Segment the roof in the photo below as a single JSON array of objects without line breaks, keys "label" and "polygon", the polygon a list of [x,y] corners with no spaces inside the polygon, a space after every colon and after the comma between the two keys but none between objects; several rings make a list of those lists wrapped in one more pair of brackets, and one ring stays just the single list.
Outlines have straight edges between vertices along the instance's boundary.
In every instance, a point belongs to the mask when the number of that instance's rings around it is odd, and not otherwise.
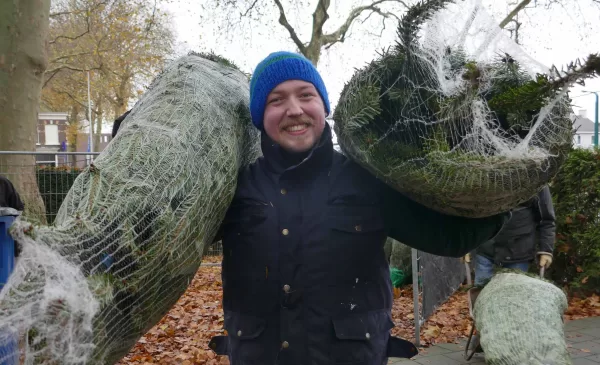
[{"label": "roof", "polygon": [[590,132],[590,133],[594,132],[594,122],[588,118],[579,116],[575,116],[574,118],[573,125],[573,129],[577,131],[578,132]]}]

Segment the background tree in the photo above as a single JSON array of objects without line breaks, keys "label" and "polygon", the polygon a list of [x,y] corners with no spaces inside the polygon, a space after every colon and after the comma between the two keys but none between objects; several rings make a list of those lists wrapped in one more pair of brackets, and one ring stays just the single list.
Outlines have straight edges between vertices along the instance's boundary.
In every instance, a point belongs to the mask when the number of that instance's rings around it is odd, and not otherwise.
[{"label": "background tree", "polygon": [[[18,1],[0,1],[0,73],[0,125],[2,129],[0,133],[0,150],[34,150],[37,124],[37,116],[43,77],[47,66],[47,60],[44,46],[48,32],[50,0],[22,0]],[[38,191],[35,172],[35,156],[0,155],[0,165],[16,187],[25,204],[25,213],[32,219],[44,220],[44,206]]]},{"label": "background tree", "polygon": [[[382,21],[381,30],[387,26],[386,21],[393,20],[395,28],[398,17],[416,0],[380,0],[372,1],[366,5],[354,5],[347,14],[343,14],[339,4],[332,5],[330,0],[319,0],[315,2],[275,0],[242,0],[222,1],[218,0],[214,3],[216,12],[224,14],[222,28],[226,34],[236,34],[241,24],[246,21],[255,22],[264,22],[267,15],[274,12],[278,14],[278,21],[285,29],[299,51],[315,65],[317,65],[323,49],[328,49],[337,43],[345,41],[352,26],[357,23],[365,21],[373,16],[379,16]],[[312,25],[306,41],[302,40],[302,20],[297,14],[312,8]],[[329,32],[324,28],[332,13],[343,18],[343,23]]]},{"label": "background tree", "polygon": [[96,152],[100,142],[100,133],[104,122],[112,120],[126,111],[130,102],[142,92],[143,87],[162,66],[172,50],[174,39],[173,33],[169,26],[169,18],[167,14],[158,10],[156,5],[130,0],[84,0],[77,2],[59,2],[53,10],[53,17],[50,26],[53,41],[49,42],[50,66],[47,73],[43,93],[43,103],[53,110],[67,110],[78,113],[70,116],[70,130],[73,141],[77,139],[76,135],[81,128],[80,120],[87,119],[87,72],[91,75],[92,122],[94,126],[94,145]]}]

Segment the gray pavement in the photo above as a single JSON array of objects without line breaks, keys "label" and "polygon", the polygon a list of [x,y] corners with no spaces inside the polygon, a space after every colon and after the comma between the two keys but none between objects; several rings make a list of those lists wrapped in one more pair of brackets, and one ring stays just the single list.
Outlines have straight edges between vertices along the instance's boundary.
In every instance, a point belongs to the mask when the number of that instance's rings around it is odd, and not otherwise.
[{"label": "gray pavement", "polygon": [[[565,324],[565,334],[569,350],[573,361],[573,365],[600,365],[600,317],[592,317],[570,321]],[[464,365],[462,364],[478,365],[485,364],[484,354],[475,354],[470,361],[466,361],[463,356],[466,341],[462,341],[457,344],[439,344],[421,350],[419,355],[411,359],[390,358],[387,364],[400,365]]]}]

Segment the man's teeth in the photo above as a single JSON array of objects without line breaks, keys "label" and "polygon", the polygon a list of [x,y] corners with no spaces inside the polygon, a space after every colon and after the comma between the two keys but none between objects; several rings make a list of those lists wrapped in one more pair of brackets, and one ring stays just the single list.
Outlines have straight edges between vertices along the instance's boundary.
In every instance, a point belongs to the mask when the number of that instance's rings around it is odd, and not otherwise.
[{"label": "man's teeth", "polygon": [[294,125],[286,128],[286,130],[292,132],[304,130],[306,127],[306,125],[304,124],[300,125]]}]

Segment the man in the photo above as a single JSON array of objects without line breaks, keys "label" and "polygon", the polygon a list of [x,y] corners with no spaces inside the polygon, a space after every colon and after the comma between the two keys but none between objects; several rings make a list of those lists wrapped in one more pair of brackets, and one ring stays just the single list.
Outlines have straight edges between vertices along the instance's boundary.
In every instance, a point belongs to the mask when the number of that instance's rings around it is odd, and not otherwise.
[{"label": "man", "polygon": [[5,207],[12,208],[18,211],[24,211],[24,205],[20,198],[20,197],[13,184],[4,176],[0,175],[0,208]]},{"label": "man", "polygon": [[424,251],[440,255],[460,257],[497,233],[508,215],[500,215],[484,219],[468,219],[440,214],[415,203],[389,188],[362,168],[333,149],[331,129],[324,120],[330,111],[327,91],[321,77],[309,60],[294,53],[278,52],[270,55],[256,67],[250,85],[250,104],[252,121],[261,131],[263,157],[240,172],[236,192],[217,239],[222,238],[224,249],[222,272],[226,336],[214,337],[209,346],[219,354],[228,354],[232,365],[308,365],[351,364],[384,365],[389,357],[413,357],[417,351],[411,343],[390,336],[392,296],[389,268],[384,252],[384,244],[388,236]]},{"label": "man", "polygon": [[527,272],[530,264],[537,258],[539,267],[547,268],[552,264],[555,235],[555,215],[549,188],[546,186],[534,197],[513,210],[511,218],[495,238],[486,242],[475,250],[475,286],[482,286],[492,277],[494,265],[499,267],[517,269]]}]

